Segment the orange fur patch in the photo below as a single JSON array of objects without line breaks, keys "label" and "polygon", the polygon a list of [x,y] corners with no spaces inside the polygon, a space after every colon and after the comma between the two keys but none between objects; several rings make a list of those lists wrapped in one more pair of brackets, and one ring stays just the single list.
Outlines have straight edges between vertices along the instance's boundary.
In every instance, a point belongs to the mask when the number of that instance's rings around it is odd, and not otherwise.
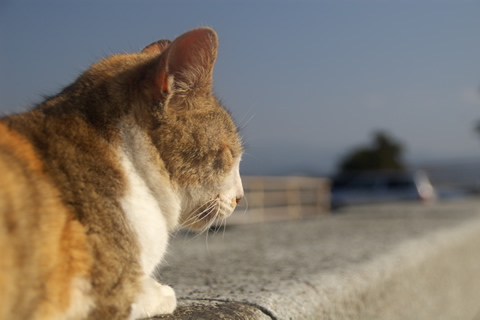
[{"label": "orange fur patch", "polygon": [[72,215],[61,202],[57,190],[53,187],[30,143],[10,130],[4,125],[0,123],[0,207],[0,251],[3,255],[0,264],[0,319],[51,319],[66,312],[71,304],[71,284],[74,278],[88,276],[91,264],[88,252],[85,231],[78,221],[72,220]]}]

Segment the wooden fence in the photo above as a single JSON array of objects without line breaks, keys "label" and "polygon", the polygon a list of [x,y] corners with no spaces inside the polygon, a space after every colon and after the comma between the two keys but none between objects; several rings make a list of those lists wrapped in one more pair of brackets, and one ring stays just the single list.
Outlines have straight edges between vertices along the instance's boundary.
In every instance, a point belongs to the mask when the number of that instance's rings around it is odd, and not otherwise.
[{"label": "wooden fence", "polygon": [[269,221],[299,219],[320,215],[324,215],[328,213],[330,209],[330,180],[325,178],[299,177],[292,176],[284,177],[244,176],[242,177],[245,193],[245,197],[239,204],[235,212],[227,221],[228,224],[233,224],[256,223]]}]

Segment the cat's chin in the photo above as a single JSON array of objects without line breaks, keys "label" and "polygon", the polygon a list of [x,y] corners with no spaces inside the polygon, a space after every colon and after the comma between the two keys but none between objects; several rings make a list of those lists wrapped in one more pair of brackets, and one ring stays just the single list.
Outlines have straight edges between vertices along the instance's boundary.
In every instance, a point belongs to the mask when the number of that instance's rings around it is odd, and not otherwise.
[{"label": "cat's chin", "polygon": [[216,221],[221,221],[225,219],[232,214],[236,206],[235,199],[231,200],[227,200],[220,196],[217,196],[216,198],[207,202],[203,205],[187,214],[183,221],[181,222],[182,226],[194,231],[199,231],[207,229],[214,225]]}]

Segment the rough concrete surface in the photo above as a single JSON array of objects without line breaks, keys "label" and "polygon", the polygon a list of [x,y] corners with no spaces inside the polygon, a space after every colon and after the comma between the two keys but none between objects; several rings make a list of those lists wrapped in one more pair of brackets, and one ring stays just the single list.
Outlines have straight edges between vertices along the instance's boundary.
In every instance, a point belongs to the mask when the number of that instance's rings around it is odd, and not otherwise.
[{"label": "rough concrete surface", "polygon": [[473,320],[480,308],[480,202],[475,200],[461,202],[439,203],[431,205],[404,204],[356,207],[327,217],[298,221],[233,226],[217,233],[197,237],[180,232],[173,239],[165,262],[161,267],[159,278],[162,282],[173,286],[179,299],[179,307],[175,314],[161,319],[460,319]]},{"label": "rough concrete surface", "polygon": [[265,314],[259,309],[253,306],[244,303],[232,302],[226,302],[202,300],[186,300],[184,299],[179,301],[180,305],[174,314],[175,315],[161,316],[155,317],[151,319],[182,320],[209,320],[213,319],[232,320],[240,319],[251,320],[270,320],[271,318]]}]

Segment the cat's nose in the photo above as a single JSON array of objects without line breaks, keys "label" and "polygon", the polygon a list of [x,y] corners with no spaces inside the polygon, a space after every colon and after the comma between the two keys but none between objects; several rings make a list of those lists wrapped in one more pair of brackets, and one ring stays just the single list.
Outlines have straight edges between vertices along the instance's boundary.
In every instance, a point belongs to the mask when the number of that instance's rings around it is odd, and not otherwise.
[{"label": "cat's nose", "polygon": [[243,198],[243,194],[242,196],[236,197],[236,203],[238,204],[241,200]]}]

